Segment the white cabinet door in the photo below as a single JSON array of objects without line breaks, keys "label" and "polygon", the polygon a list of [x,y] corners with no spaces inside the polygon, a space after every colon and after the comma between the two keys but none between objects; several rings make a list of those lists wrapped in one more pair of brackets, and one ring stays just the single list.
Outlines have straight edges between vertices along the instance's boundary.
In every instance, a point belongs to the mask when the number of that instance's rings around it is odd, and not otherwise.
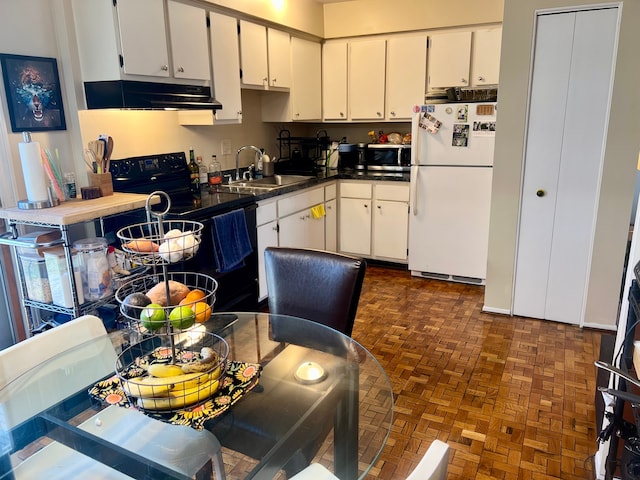
[{"label": "white cabinet door", "polygon": [[214,96],[222,105],[222,109],[216,112],[216,120],[242,121],[242,113],[239,55],[237,25],[237,20],[231,17],[212,12],[210,12],[211,34],[211,45],[213,69],[213,84]]},{"label": "white cabinet door", "polygon": [[[163,0],[119,0],[117,4],[117,12],[120,35],[121,49],[124,61],[123,70],[126,74],[166,77],[170,76],[164,8]],[[94,20],[98,22],[110,20],[105,18]]]},{"label": "white cabinet door", "polygon": [[402,261],[407,261],[408,210],[408,203],[392,201],[376,200],[374,209],[373,230],[373,256]]},{"label": "white cabinet door", "polygon": [[291,84],[291,67],[290,34],[270,28],[267,31],[268,59],[269,87],[290,88]]},{"label": "white cabinet door", "polygon": [[265,88],[268,84],[267,40],[266,27],[242,20],[240,20],[240,48],[242,72],[242,85]]},{"label": "white cabinet door", "polygon": [[339,227],[340,242],[339,247],[342,252],[358,254],[369,256],[371,252],[371,199],[349,198],[340,197]]},{"label": "white cabinet door", "polygon": [[410,121],[412,114],[412,106],[424,104],[426,88],[427,34],[422,35],[391,37],[387,39],[387,67],[386,90],[386,120],[403,120]]},{"label": "white cabinet door", "polygon": [[337,201],[335,198],[325,202],[325,250],[335,252],[337,251]]},{"label": "white cabinet door", "polygon": [[262,300],[268,296],[265,267],[264,252],[267,247],[272,246],[278,246],[278,224],[276,219],[272,221],[257,227],[257,237],[259,280],[259,300]]},{"label": "white cabinet door", "polygon": [[535,50],[527,138],[514,289],[513,314],[575,324],[583,323],[585,298],[594,239],[594,222],[598,208],[598,193],[609,112],[611,82],[618,32],[618,8],[609,8],[539,16],[535,36]]},{"label": "white cabinet door", "polygon": [[325,43],[322,47],[322,87],[323,117],[326,120],[346,120],[348,111],[347,108],[347,90],[348,86],[347,79],[347,57],[348,45],[347,41],[331,41]]},{"label": "white cabinet door", "polygon": [[354,120],[384,120],[385,74],[386,41],[382,39],[361,41],[351,41],[350,46],[349,73],[349,90],[350,118]]},{"label": "white cabinet door", "polygon": [[205,10],[197,7],[169,0],[167,4],[173,66],[173,77],[178,78],[204,80],[211,80],[210,68],[207,23]]},{"label": "white cabinet door", "polygon": [[325,233],[324,228],[324,217],[319,218],[315,218],[311,215],[310,210],[304,210],[279,219],[279,245],[285,247],[323,249],[325,244],[324,237]]},{"label": "white cabinet door", "polygon": [[321,44],[294,37],[291,41],[291,51],[292,83],[291,87],[292,115],[292,120],[321,120]]},{"label": "white cabinet door", "polygon": [[430,45],[428,55],[428,89],[459,86],[460,87],[468,87],[470,83],[469,81],[471,50],[471,41],[472,33],[470,32],[457,32],[437,34],[430,36]]},{"label": "white cabinet door", "polygon": [[499,83],[499,72],[501,47],[502,29],[498,27],[492,29],[473,31],[473,38],[471,76],[471,84],[474,86],[493,85]]}]

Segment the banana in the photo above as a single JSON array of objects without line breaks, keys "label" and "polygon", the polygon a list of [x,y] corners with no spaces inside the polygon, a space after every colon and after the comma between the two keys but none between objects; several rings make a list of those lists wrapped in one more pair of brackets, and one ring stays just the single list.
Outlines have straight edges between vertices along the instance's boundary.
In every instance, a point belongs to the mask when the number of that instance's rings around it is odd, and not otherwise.
[{"label": "banana", "polygon": [[213,395],[217,390],[219,386],[219,380],[211,380],[193,388],[171,390],[166,397],[154,398],[142,397],[138,398],[137,404],[141,408],[148,410],[167,410],[183,408],[196,403],[207,399]]},{"label": "banana", "polygon": [[147,371],[151,376],[156,377],[164,378],[178,376],[188,372],[183,371],[180,366],[171,364],[166,364],[156,363],[148,366]]},{"label": "banana", "polygon": [[167,395],[168,393],[174,385],[170,384],[152,384],[154,383],[146,384],[145,379],[150,377],[136,377],[138,378],[133,378],[127,381],[122,382],[122,388],[127,394],[136,397],[154,397]]},{"label": "banana", "polygon": [[185,364],[182,364],[181,368],[184,373],[201,372],[205,372],[212,369],[219,361],[219,357],[217,353],[210,347],[203,347],[200,352],[201,358],[197,361]]}]

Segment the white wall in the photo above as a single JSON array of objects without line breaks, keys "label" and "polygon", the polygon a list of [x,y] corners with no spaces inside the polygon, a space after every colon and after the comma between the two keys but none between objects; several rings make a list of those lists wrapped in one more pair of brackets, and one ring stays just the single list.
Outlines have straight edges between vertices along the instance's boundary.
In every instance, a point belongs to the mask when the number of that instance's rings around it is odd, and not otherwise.
[{"label": "white wall", "polygon": [[369,0],[352,0],[352,1],[324,4],[324,38],[332,38],[418,30],[427,30],[460,26],[497,23],[502,21],[503,6],[504,0],[459,0],[453,1],[431,0]]},{"label": "white wall", "polygon": [[[640,70],[637,54],[637,46],[640,41],[640,31],[637,27],[640,19],[640,2],[626,1],[622,3],[622,19],[610,117],[602,176],[601,195],[598,208],[593,257],[587,293],[585,325],[615,329],[618,304],[631,207],[633,199],[635,173],[640,141],[640,91],[637,87]],[[488,268],[485,295],[485,307],[495,311],[510,312],[516,248],[516,240],[525,135],[526,114],[535,12],[538,9],[601,3],[594,0],[536,0],[525,2],[518,0],[505,0],[499,98],[499,129],[496,135]]]}]

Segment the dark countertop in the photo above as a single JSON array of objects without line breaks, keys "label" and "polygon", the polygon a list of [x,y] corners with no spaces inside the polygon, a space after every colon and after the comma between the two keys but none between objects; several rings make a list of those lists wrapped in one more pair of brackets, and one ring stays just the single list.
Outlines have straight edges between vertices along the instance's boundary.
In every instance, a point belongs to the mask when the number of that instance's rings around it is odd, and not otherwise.
[{"label": "dark countertop", "polygon": [[[226,195],[235,195],[239,198],[248,197],[255,201],[263,200],[286,194],[336,180],[345,179],[376,181],[392,181],[409,182],[410,178],[409,173],[373,172],[349,170],[342,171],[332,170],[328,172],[322,172],[314,176],[310,176],[308,181],[298,183],[270,191],[266,191],[242,187],[236,187],[235,193],[231,193],[227,187],[218,187],[207,194],[203,193],[202,207],[205,208],[210,204],[214,204],[218,199],[223,200]],[[232,205],[226,204],[226,208]]]},{"label": "dark countertop", "polygon": [[394,181],[409,182],[409,173],[389,173],[358,171],[337,171],[333,170],[329,172],[323,172],[315,176],[310,176],[308,181],[298,183],[270,191],[240,187],[231,190],[226,187],[216,187],[210,190],[202,191],[200,203],[173,208],[171,213],[166,216],[167,219],[193,218],[201,216],[207,217],[238,208],[243,208],[256,202],[294,192],[332,181],[343,179],[383,181]]}]

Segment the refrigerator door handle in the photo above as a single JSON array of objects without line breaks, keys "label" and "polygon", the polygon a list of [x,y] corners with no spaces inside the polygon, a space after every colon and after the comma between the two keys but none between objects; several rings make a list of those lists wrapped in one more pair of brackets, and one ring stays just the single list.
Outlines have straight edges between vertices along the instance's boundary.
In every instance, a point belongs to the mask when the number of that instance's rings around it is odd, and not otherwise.
[{"label": "refrigerator door handle", "polygon": [[418,185],[419,165],[412,165],[410,171],[410,206],[412,214],[415,216],[418,214],[418,191]]}]

